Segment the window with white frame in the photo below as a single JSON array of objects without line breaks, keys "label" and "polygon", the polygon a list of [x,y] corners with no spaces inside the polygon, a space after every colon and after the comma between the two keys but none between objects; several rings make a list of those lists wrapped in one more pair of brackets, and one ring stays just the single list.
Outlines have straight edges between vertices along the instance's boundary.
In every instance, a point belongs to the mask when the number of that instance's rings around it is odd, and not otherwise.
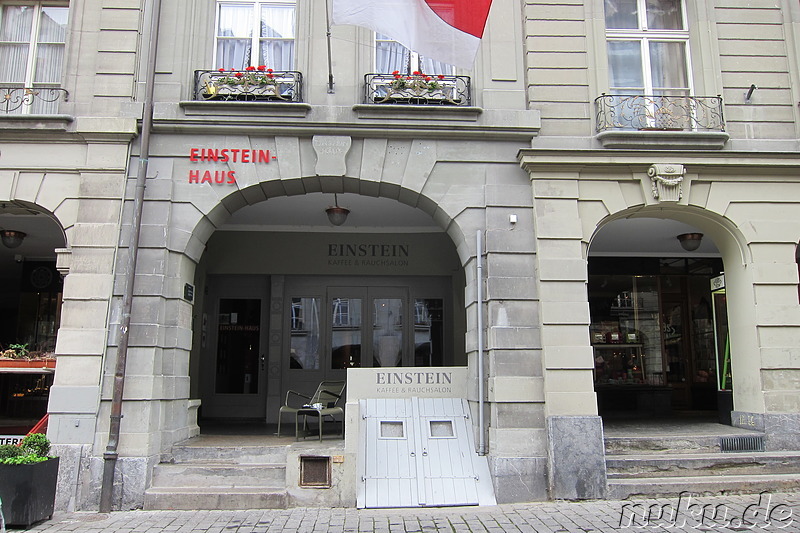
[{"label": "window with white frame", "polygon": [[688,96],[691,91],[689,60],[689,35],[683,0],[605,0],[605,13],[610,93],[662,96]]},{"label": "window with white frame", "polygon": [[[6,90],[24,88],[31,89],[60,88],[66,36],[69,7],[42,2],[19,3],[0,3],[0,86]],[[56,108],[54,103],[34,99],[32,105],[21,108],[19,112],[44,113],[53,112]]]},{"label": "window with white frame", "polygon": [[292,0],[240,1],[218,0],[217,4],[215,60],[215,68],[243,70],[250,66],[256,67],[263,65],[276,71],[294,70],[296,10],[296,2]]},{"label": "window with white frame", "polygon": [[428,58],[408,49],[400,43],[384,35],[377,33],[375,37],[375,68],[377,73],[389,74],[396,71],[403,74],[410,74],[417,72],[433,75],[453,75],[456,69],[451,65]]}]

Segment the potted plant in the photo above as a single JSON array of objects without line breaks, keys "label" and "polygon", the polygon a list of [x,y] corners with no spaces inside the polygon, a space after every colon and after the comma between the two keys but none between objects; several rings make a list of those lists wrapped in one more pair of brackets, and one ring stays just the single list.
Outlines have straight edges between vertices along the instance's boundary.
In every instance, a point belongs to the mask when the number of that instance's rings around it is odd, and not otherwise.
[{"label": "potted plant", "polygon": [[397,99],[446,99],[442,82],[446,76],[440,74],[435,78],[419,71],[415,71],[409,75],[403,75],[398,70],[391,73],[393,78],[389,85],[389,91],[387,96]]},{"label": "potted plant", "polygon": [[55,368],[55,359],[51,353],[47,353],[36,351],[28,351],[28,344],[10,344],[7,349],[0,351],[0,368]]},{"label": "potted plant", "polygon": [[50,457],[50,443],[45,434],[35,433],[25,437],[19,445],[0,445],[0,500],[1,510],[7,525],[19,525],[27,527],[36,522],[51,518],[54,510],[59,461],[58,457]]},{"label": "potted plant", "polygon": [[227,71],[223,68],[218,69],[218,74],[215,74],[205,81],[205,90],[204,94],[207,99],[218,97],[241,97],[245,99],[278,96],[278,79],[274,71],[264,65],[258,66],[250,66],[242,70],[231,69]]}]

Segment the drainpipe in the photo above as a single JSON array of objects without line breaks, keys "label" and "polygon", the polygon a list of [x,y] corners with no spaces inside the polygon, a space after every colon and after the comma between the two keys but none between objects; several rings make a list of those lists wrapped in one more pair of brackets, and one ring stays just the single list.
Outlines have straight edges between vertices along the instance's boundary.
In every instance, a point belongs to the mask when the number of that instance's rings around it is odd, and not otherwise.
[{"label": "drainpipe", "polygon": [[479,436],[479,444],[478,455],[487,455],[485,439],[484,400],[484,362],[483,339],[483,322],[482,309],[483,305],[482,282],[483,276],[482,257],[483,253],[482,248],[481,230],[477,230],[476,235],[476,258],[477,268],[476,281],[477,315],[478,385],[479,408],[478,412]]},{"label": "drainpipe", "polygon": [[128,347],[136,263],[138,257],[141,222],[149,159],[150,133],[152,128],[154,83],[157,44],[160,18],[161,0],[152,0],[151,37],[148,41],[147,49],[148,59],[145,81],[145,92],[140,143],[140,154],[134,196],[133,216],[131,226],[122,303],[122,312],[112,395],[108,443],[105,452],[99,511],[104,514],[110,512],[112,507],[114,477],[118,454],[124,385]]}]

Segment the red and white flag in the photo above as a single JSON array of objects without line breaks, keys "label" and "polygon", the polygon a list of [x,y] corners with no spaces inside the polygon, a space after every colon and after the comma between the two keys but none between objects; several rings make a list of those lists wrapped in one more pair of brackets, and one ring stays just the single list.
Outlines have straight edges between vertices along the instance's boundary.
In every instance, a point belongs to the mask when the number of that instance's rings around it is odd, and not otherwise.
[{"label": "red and white flag", "polygon": [[350,24],[365,27],[387,36],[425,57],[464,68],[471,68],[483,33],[492,0],[333,0],[332,24]]}]

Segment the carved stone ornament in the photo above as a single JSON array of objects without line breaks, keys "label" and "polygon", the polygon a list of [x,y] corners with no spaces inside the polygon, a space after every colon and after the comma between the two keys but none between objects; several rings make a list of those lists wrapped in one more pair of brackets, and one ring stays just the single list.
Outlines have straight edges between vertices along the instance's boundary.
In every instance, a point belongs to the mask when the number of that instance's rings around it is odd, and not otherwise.
[{"label": "carved stone ornament", "polygon": [[652,164],[648,170],[648,175],[651,179],[652,189],[654,198],[662,202],[676,202],[680,200],[682,196],[682,184],[686,170],[682,164]]}]

